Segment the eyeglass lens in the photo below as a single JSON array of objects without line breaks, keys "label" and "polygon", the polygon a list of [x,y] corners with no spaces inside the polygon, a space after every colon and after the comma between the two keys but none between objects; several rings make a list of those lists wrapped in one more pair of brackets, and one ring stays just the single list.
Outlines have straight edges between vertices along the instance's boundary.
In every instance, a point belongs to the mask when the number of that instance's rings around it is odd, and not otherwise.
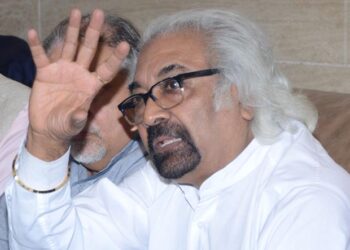
[{"label": "eyeglass lens", "polygon": [[219,73],[221,71],[218,69],[207,69],[198,71],[190,72],[171,77],[159,82],[152,86],[148,93],[142,94],[136,94],[128,98],[124,101],[118,106],[129,123],[136,125],[142,123],[145,109],[146,103],[149,97],[160,107],[164,109],[169,109],[174,107],[179,104],[183,101],[183,92],[182,81],[190,78],[208,76]]}]

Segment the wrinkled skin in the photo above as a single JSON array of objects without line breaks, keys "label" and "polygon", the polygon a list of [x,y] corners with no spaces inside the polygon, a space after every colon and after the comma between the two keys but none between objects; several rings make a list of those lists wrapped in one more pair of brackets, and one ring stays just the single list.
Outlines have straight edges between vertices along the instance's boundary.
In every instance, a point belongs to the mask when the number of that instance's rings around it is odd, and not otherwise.
[{"label": "wrinkled skin", "polygon": [[32,30],[28,31],[28,41],[37,69],[37,73],[30,99],[29,106],[29,126],[26,147],[29,152],[40,159],[47,161],[51,161],[58,158],[67,151],[71,138],[76,135],[85,127],[91,103],[102,87],[113,79],[117,73],[122,62],[128,53],[129,49],[129,45],[123,42],[118,45],[108,59],[97,67],[94,72],[89,72],[89,67],[94,57],[97,47],[100,34],[104,20],[104,13],[100,10],[94,11],[83,42],[78,48],[78,39],[81,16],[80,10],[73,9],[71,13],[65,41],[63,46],[63,50],[59,59],[54,62],[50,62],[40,42],[36,31]]}]

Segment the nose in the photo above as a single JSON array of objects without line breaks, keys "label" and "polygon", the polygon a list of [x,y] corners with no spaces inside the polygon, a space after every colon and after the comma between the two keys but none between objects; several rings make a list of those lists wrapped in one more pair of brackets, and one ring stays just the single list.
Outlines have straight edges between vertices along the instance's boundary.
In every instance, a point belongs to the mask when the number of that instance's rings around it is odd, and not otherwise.
[{"label": "nose", "polygon": [[147,127],[150,126],[155,125],[168,120],[169,119],[171,115],[169,110],[166,110],[158,106],[152,98],[148,98],[148,99],[145,105],[147,105],[145,107],[143,121],[143,125]]}]

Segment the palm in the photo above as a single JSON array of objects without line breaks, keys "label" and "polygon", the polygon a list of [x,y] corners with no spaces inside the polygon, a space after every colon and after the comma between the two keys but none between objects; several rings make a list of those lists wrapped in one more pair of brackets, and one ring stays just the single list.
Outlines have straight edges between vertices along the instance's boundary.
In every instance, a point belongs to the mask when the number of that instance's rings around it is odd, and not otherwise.
[{"label": "palm", "polygon": [[45,68],[38,69],[37,76],[33,89],[33,93],[31,97],[30,108],[30,117],[31,125],[34,130],[48,135],[54,139],[68,139],[80,132],[84,125],[91,102],[99,88],[100,84],[94,75],[90,72],[76,63],[63,60],[59,60],[44,67]]},{"label": "palm", "polygon": [[97,10],[93,14],[85,35],[85,39],[79,48],[77,47],[79,32],[81,15],[78,10],[73,10],[71,14],[65,40],[60,58],[55,62],[51,62],[42,47],[35,31],[28,32],[29,43],[37,69],[37,75],[33,87],[29,105],[29,126],[27,142],[27,149],[32,153],[45,157],[45,149],[48,145],[52,149],[61,152],[67,148],[71,138],[82,130],[85,125],[89,108],[94,98],[102,86],[114,78],[122,61],[127,54],[129,48],[126,43],[121,43],[107,60],[96,68],[95,72],[90,72],[89,67],[95,53],[103,23],[103,12]]}]

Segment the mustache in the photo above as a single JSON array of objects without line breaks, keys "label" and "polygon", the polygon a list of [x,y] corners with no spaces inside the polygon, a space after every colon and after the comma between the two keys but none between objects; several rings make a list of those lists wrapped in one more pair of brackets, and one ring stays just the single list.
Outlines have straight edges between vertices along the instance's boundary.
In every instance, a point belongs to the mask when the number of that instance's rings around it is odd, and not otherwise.
[{"label": "mustache", "polygon": [[153,150],[153,143],[155,139],[161,136],[166,136],[178,138],[181,138],[183,142],[193,145],[192,141],[193,141],[188,131],[184,127],[179,125],[179,124],[168,122],[164,123],[159,123],[155,125],[151,126],[147,128],[147,132],[148,136],[147,135],[149,149]]}]

